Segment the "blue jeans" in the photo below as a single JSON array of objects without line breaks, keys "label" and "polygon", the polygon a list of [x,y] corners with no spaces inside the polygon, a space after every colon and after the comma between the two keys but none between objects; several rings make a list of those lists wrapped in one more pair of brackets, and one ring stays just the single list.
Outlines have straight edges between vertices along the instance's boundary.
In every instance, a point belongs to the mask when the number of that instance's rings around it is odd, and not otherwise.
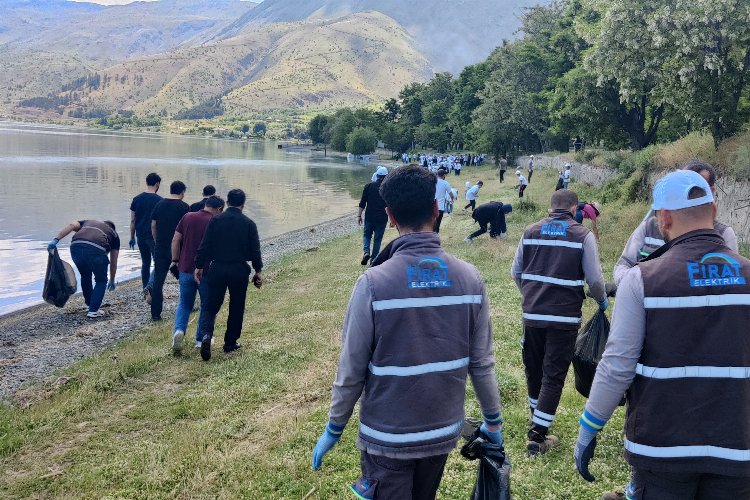
[{"label": "blue jeans", "polygon": [[141,275],[143,287],[146,288],[151,282],[151,273],[150,269],[153,256],[155,242],[152,239],[148,240],[139,238],[137,241],[142,263]]},{"label": "blue jeans", "polygon": [[[180,289],[179,302],[175,312],[174,331],[181,331],[186,332],[190,315],[194,306],[196,294],[199,294],[202,302],[204,300],[207,281],[204,279],[200,285],[196,282],[193,274],[180,272],[179,279],[179,285]],[[199,328],[196,328],[196,341],[200,342],[202,338],[199,334]],[[200,316],[198,322],[200,325]]]},{"label": "blue jeans", "polygon": [[[364,253],[372,255],[370,256],[373,262],[379,253],[386,226],[388,221],[380,222],[373,222],[369,221],[365,218],[364,224],[363,243],[363,247]],[[374,236],[374,240],[372,243],[372,253],[371,250],[371,240]]]},{"label": "blue jeans", "polygon": [[[82,244],[75,244],[70,247],[71,256],[81,276],[81,286],[85,301],[90,313],[98,311],[103,301],[107,285],[109,260],[105,252],[90,245],[81,243]],[[92,275],[96,285],[92,287]]]}]

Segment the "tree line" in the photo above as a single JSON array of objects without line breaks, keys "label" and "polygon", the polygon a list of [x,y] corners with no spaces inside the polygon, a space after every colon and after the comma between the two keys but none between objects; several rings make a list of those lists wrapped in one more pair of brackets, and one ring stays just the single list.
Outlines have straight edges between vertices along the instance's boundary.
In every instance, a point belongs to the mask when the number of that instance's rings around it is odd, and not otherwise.
[{"label": "tree line", "polygon": [[610,149],[632,148],[637,151],[655,143],[673,141],[693,131],[709,131],[716,144],[747,127],[750,120],[750,1],[741,0],[557,0],[524,10],[518,39],[499,45],[485,61],[465,68],[457,77],[447,73],[436,74],[428,83],[413,83],[403,88],[396,99],[388,99],[379,110],[343,108],[332,115],[317,114],[309,124],[309,134],[313,142],[330,144],[333,149],[360,154],[372,151],[377,138],[397,154],[418,147],[444,151],[451,149],[474,149],[511,157],[521,151],[567,150],[573,138]]}]

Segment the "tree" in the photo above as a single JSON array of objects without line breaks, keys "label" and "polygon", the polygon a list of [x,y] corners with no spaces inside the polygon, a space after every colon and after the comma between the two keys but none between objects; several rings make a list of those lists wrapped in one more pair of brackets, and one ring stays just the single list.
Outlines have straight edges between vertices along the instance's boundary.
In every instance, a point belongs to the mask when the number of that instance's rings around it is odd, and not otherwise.
[{"label": "tree", "polygon": [[376,134],[372,129],[361,127],[357,127],[350,133],[348,135],[346,139],[346,150],[352,154],[357,155],[363,155],[368,154],[374,151],[377,143],[377,138]]},{"label": "tree", "polygon": [[329,122],[329,117],[325,115],[319,114],[314,117],[310,122],[308,126],[308,132],[311,139],[314,144],[318,144],[327,142],[324,136],[325,130]]},{"label": "tree", "polygon": [[244,124],[243,124],[241,128],[241,132],[244,134],[246,134],[249,132],[250,128],[248,124],[246,123]]},{"label": "tree", "polygon": [[337,151],[345,151],[347,148],[347,136],[357,127],[357,122],[353,112],[348,109],[344,109],[338,111],[330,124],[330,128],[327,128],[326,135],[330,138],[324,142],[330,143],[332,148]]},{"label": "tree", "polygon": [[253,128],[253,134],[261,136],[265,136],[267,129],[267,125],[263,122],[256,122]]}]

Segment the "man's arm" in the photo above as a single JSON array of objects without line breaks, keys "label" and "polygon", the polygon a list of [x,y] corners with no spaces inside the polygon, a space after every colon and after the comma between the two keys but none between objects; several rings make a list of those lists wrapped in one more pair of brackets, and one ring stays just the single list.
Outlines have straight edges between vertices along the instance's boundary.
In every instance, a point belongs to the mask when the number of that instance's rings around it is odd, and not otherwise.
[{"label": "man's arm", "polygon": [[362,394],[374,345],[374,325],[372,311],[372,298],[368,275],[362,275],[357,281],[351,296],[342,331],[342,348],[333,388],[331,406],[329,416],[330,422],[342,428],[345,427],[352,414],[355,405]]},{"label": "man's arm", "polygon": [[645,242],[645,233],[648,215],[635,230],[628,240],[618,261],[615,266],[613,276],[615,284],[619,286],[627,271],[638,263],[639,259],[639,253]]},{"label": "man's arm", "polygon": [[256,224],[251,222],[248,229],[249,233],[250,255],[250,259],[253,268],[256,274],[262,273],[263,265],[261,253],[261,248]]},{"label": "man's arm", "polygon": [[521,290],[522,283],[521,282],[521,276],[523,272],[523,235],[522,238],[519,242],[514,259],[512,264],[511,273],[514,280],[519,290]]},{"label": "man's arm", "polygon": [[157,241],[157,221],[158,220],[154,219],[151,222],[151,229],[152,237],[154,241]]},{"label": "man's arm", "polygon": [[358,219],[359,225],[362,225],[362,215],[367,203],[367,193],[369,184],[364,187],[359,205],[358,212]]},{"label": "man's arm", "polygon": [[495,369],[495,360],[490,312],[490,307],[486,291],[483,284],[482,303],[471,339],[469,372],[476,395],[481,407],[484,418],[490,425],[500,425],[501,406]]},{"label": "man's arm", "polygon": [[56,240],[61,240],[65,237],[72,232],[76,232],[81,229],[81,225],[79,221],[74,221],[66,226],[62,229],[60,231],[56,236]]},{"label": "man's arm", "polygon": [[114,283],[115,281],[116,274],[119,254],[119,250],[110,250],[110,265],[109,267],[110,283]]},{"label": "man's arm", "polygon": [[728,247],[735,252],[739,252],[738,238],[735,232],[731,227],[727,226],[722,235],[726,245]]},{"label": "man's arm", "polygon": [[135,211],[131,210],[130,227],[130,239],[133,240],[135,239],[136,223],[136,215]]},{"label": "man's arm", "polygon": [[606,294],[604,281],[596,239],[593,233],[588,233],[584,241],[582,262],[585,278],[589,286],[592,297],[599,302],[606,300]]},{"label": "man's arm", "polygon": [[182,233],[176,230],[173,239],[171,243],[171,248],[172,262],[178,262],[180,257],[181,244],[183,237]]}]

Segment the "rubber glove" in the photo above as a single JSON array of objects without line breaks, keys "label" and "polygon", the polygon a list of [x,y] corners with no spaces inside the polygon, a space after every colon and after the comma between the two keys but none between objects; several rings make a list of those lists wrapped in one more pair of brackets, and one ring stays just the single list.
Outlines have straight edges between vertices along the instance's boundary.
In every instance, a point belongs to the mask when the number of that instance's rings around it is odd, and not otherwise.
[{"label": "rubber glove", "polygon": [[487,426],[487,422],[483,422],[480,428],[480,433],[488,439],[491,443],[502,447],[504,443],[504,437],[502,431],[502,426],[498,426],[498,430],[494,431],[490,431]]},{"label": "rubber glove", "polygon": [[114,291],[116,287],[116,284],[114,280],[110,280],[107,287],[107,290],[112,291]]},{"label": "rubber glove", "polygon": [[595,448],[597,443],[596,438],[597,432],[587,429],[582,426],[579,431],[579,435],[574,450],[574,457],[576,466],[579,473],[586,481],[592,482],[596,479],[589,471],[589,464],[594,455]]},{"label": "rubber glove", "polygon": [[135,249],[136,241],[135,239],[131,239],[129,242],[129,247],[132,251],[133,250]]},{"label": "rubber glove", "polygon": [[59,239],[55,238],[53,238],[48,244],[47,248],[48,252],[52,252],[56,247],[59,242]]},{"label": "rubber glove", "polygon": [[329,422],[324,431],[318,440],[312,455],[312,466],[313,470],[319,470],[322,465],[323,458],[333,447],[340,439],[344,428]]},{"label": "rubber glove", "polygon": [[609,305],[609,298],[607,297],[606,296],[603,300],[598,302],[599,308],[601,311],[605,311],[608,309]]}]

